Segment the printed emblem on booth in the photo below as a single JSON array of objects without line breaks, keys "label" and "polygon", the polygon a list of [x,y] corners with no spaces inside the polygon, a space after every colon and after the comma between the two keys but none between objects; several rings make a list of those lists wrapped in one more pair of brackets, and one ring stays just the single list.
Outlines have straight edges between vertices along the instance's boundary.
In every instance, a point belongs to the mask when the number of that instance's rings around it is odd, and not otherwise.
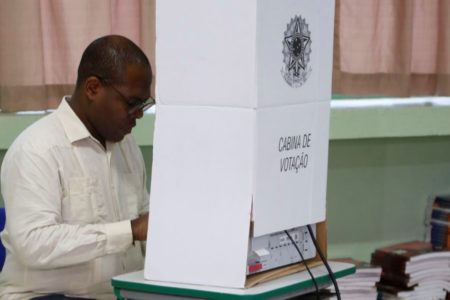
[{"label": "printed emblem on booth", "polygon": [[283,61],[284,65],[281,71],[283,77],[289,86],[296,88],[301,87],[308,79],[312,71],[310,64],[311,46],[312,42],[311,33],[305,19],[300,16],[296,16],[287,24],[287,28],[284,33],[283,46]]}]

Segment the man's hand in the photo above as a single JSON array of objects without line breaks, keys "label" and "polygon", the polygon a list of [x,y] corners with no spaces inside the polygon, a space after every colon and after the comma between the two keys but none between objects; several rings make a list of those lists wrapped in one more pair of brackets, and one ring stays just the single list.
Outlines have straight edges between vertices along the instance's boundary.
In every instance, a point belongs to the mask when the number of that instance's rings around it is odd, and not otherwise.
[{"label": "man's hand", "polygon": [[148,212],[144,214],[133,220],[131,220],[131,224],[133,239],[133,241],[146,241],[147,237],[148,219],[149,214]]}]

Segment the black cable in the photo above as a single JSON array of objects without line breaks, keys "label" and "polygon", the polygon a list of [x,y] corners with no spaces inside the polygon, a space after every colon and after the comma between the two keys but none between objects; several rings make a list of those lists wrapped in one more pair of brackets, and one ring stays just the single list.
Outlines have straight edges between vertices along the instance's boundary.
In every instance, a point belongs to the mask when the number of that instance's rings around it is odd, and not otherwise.
[{"label": "black cable", "polygon": [[338,286],[336,279],[333,272],[332,271],[317,242],[314,236],[314,234],[310,225],[308,223],[307,227],[314,245],[316,249],[329,274],[329,276],[332,281],[335,291],[338,300],[341,300],[340,292]]},{"label": "black cable", "polygon": [[288,232],[287,230],[283,231],[285,232],[298,252],[309,274],[312,280],[315,287],[316,293],[316,298],[319,299],[320,299],[320,295],[318,286],[314,276],[313,275],[308,266],[300,250],[291,236]]}]

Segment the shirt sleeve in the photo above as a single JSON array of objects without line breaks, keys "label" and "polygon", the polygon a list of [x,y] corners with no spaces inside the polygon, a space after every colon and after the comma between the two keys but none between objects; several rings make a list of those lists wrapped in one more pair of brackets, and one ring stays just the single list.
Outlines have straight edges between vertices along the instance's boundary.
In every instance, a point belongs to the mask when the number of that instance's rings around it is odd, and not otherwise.
[{"label": "shirt sleeve", "polygon": [[143,157],[143,153],[135,141],[133,135],[129,135],[130,143],[129,142],[131,155],[130,156],[136,159],[135,163],[135,167],[140,169],[141,177],[140,187],[139,192],[140,192],[139,199],[140,202],[139,207],[139,214],[145,213],[149,211],[149,198],[150,196],[147,187],[147,181],[148,179],[145,166],[145,162]]},{"label": "shirt sleeve", "polygon": [[62,267],[86,262],[105,255],[122,252],[132,245],[132,236],[130,220],[103,224],[70,224],[64,223],[61,211],[62,199],[62,188],[58,170],[59,166],[50,155],[44,155],[20,150],[5,158],[1,176],[2,188],[7,214],[7,228],[10,251],[13,251],[21,262],[30,267],[46,269]]},{"label": "shirt sleeve", "polygon": [[147,179],[145,167],[142,172],[143,172],[143,180],[142,187],[141,192],[142,190],[141,203],[140,214],[142,214],[149,211],[149,193],[147,187]]}]

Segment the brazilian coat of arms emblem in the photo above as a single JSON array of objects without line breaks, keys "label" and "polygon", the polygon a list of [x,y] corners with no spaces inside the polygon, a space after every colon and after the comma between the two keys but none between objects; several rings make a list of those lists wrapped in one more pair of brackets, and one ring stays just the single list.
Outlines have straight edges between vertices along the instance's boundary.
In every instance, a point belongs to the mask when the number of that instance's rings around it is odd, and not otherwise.
[{"label": "brazilian coat of arms emblem", "polygon": [[296,88],[301,87],[307,80],[312,70],[310,65],[311,45],[312,44],[311,33],[305,20],[305,19],[300,16],[296,16],[287,24],[287,28],[284,33],[283,44],[283,67],[281,71],[283,77],[289,86]]}]

